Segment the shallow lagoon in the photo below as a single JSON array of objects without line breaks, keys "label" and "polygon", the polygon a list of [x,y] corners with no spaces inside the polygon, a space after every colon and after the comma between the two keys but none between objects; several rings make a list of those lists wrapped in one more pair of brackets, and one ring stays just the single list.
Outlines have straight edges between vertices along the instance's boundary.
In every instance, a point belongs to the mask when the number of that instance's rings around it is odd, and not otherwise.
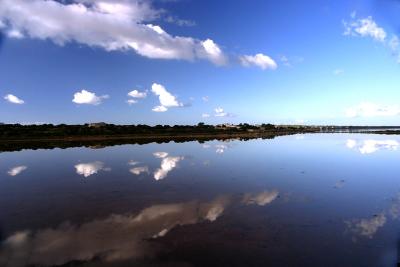
[{"label": "shallow lagoon", "polygon": [[400,179],[400,137],[369,134],[308,134],[278,137],[268,140],[195,142],[116,146],[100,148],[78,148],[43,150],[30,150],[0,153],[0,237],[1,241],[0,266],[287,266],[395,266],[400,260]]}]

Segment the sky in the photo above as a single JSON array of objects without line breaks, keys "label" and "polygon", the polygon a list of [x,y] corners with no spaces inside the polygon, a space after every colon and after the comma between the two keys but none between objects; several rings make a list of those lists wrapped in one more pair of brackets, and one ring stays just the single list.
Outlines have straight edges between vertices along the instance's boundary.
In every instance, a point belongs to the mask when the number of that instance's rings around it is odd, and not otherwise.
[{"label": "sky", "polygon": [[29,124],[33,123],[76,124],[92,122],[103,122],[119,124],[179,124],[260,123],[321,125],[400,125],[400,0],[331,1],[311,0],[304,1],[290,0],[237,0],[233,1],[189,0],[0,0],[0,122]]}]

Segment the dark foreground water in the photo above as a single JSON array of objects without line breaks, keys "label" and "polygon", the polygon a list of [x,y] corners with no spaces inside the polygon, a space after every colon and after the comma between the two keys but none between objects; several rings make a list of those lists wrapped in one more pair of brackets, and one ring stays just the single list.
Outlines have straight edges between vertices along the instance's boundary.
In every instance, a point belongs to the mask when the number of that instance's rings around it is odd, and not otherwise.
[{"label": "dark foreground water", "polygon": [[270,140],[198,142],[117,146],[101,148],[77,148],[0,153],[0,266],[208,266],[396,266],[400,260],[400,136],[345,134],[311,134],[280,137]]}]

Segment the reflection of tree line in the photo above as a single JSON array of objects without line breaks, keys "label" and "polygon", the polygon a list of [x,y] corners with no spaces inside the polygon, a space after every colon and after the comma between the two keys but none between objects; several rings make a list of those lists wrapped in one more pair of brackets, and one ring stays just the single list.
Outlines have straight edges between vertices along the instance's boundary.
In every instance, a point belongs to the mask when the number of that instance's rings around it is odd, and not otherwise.
[{"label": "reflection of tree line", "polygon": [[208,141],[217,140],[223,141],[226,140],[234,139],[243,141],[260,138],[265,139],[272,139],[280,135],[284,135],[283,133],[281,134],[253,134],[243,137],[231,135],[221,136],[199,136],[195,137],[191,136],[183,137],[150,137],[146,138],[140,137],[119,137],[106,139],[90,140],[55,140],[31,141],[25,140],[16,141],[0,142],[0,151],[17,151],[25,149],[45,149],[62,148],[62,149],[74,147],[86,147],[95,149],[109,146],[131,144],[140,144],[138,145],[153,143],[167,143],[172,141],[177,143],[181,143],[193,141],[197,141],[201,143]]}]

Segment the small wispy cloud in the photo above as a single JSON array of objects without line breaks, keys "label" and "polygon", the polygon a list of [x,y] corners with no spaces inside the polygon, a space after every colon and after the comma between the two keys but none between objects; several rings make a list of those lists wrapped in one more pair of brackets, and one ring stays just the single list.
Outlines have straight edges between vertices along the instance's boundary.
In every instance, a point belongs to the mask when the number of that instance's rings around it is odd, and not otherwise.
[{"label": "small wispy cloud", "polygon": [[209,96],[203,96],[202,99],[204,102],[208,102],[209,100]]},{"label": "small wispy cloud", "polygon": [[333,72],[334,75],[337,76],[341,75],[345,72],[344,71],[343,69],[335,69]]},{"label": "small wispy cloud", "polygon": [[234,117],[234,114],[227,112],[222,108],[220,107],[218,107],[214,109],[214,116],[217,117]]},{"label": "small wispy cloud", "polygon": [[392,54],[396,59],[397,63],[400,63],[400,54],[399,39],[396,34],[392,34],[391,38],[389,39],[387,31],[383,27],[379,26],[375,20],[370,16],[363,18],[357,18],[357,14],[355,11],[351,13],[349,21],[343,20],[343,24],[345,29],[343,34],[347,36],[365,37],[370,38],[382,44],[390,50]]},{"label": "small wispy cloud", "polygon": [[259,53],[255,55],[244,55],[239,57],[240,62],[242,66],[246,67],[255,66],[260,68],[263,70],[269,69],[274,70],[278,67],[277,63],[270,57],[261,53]]},{"label": "small wispy cloud", "polygon": [[396,105],[389,106],[379,105],[374,103],[368,102],[364,102],[357,105],[349,108],[345,110],[345,112],[346,116],[351,118],[358,117],[368,117],[389,116],[395,116],[400,115],[400,107]]},{"label": "small wispy cloud", "polygon": [[170,15],[165,18],[165,20],[166,22],[180,26],[191,27],[196,26],[196,22],[191,20],[181,19],[175,16]]},{"label": "small wispy cloud", "polygon": [[363,37],[369,37],[379,42],[385,42],[387,35],[386,31],[381,27],[373,20],[372,15],[365,18],[357,19],[356,17],[356,13],[352,12],[350,21],[342,21],[345,28],[344,35],[356,36]]},{"label": "small wispy cloud", "polygon": [[290,57],[285,55],[281,55],[279,58],[281,64],[287,67],[293,67],[295,65],[304,61],[304,58],[302,57],[296,56]]}]

